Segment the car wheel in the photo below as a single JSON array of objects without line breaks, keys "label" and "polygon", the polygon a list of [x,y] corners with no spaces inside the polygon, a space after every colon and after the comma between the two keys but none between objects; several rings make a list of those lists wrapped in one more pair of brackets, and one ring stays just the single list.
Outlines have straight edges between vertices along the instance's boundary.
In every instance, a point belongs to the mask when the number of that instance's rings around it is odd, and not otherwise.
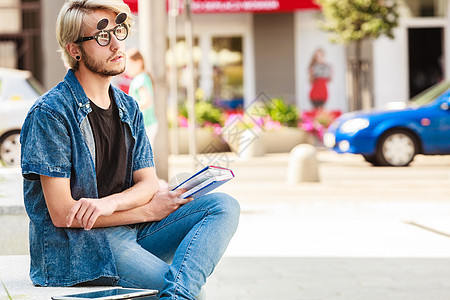
[{"label": "car wheel", "polygon": [[20,133],[19,129],[14,131],[11,131],[3,135],[0,139],[0,158],[6,165],[11,166],[20,166],[20,155],[21,151],[20,140]]},{"label": "car wheel", "polygon": [[418,143],[416,138],[413,134],[406,130],[398,129],[389,132],[382,136],[378,144],[376,153],[375,157],[382,166],[406,166],[410,164],[416,154],[418,150]]},{"label": "car wheel", "polygon": [[379,166],[380,164],[377,159],[375,155],[363,155],[364,160],[370,163],[375,166]]}]

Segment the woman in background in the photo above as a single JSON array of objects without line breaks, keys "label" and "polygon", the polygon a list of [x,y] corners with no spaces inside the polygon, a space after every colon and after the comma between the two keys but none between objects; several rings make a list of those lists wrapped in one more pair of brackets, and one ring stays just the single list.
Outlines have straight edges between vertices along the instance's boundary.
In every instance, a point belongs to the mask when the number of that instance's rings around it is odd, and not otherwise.
[{"label": "woman in background", "polygon": [[311,84],[310,97],[311,103],[314,109],[322,109],[326,102],[328,97],[327,82],[331,80],[331,75],[332,71],[330,66],[325,62],[323,49],[319,48],[314,53],[309,66],[309,79]]},{"label": "woman in background", "polygon": [[138,103],[143,114],[146,131],[152,145],[154,145],[154,141],[158,128],[158,123],[155,115],[154,102],[154,96],[153,81],[149,73],[146,72],[144,60],[142,54],[136,49],[131,49],[127,51],[127,64],[126,71],[128,76],[132,78],[129,89],[129,95],[133,97]]}]

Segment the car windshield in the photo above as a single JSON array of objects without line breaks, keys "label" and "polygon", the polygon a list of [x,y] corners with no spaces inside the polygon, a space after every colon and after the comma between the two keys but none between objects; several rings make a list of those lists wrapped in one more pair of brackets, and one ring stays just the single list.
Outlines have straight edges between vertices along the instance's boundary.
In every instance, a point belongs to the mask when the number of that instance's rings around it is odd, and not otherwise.
[{"label": "car windshield", "polygon": [[34,100],[38,97],[43,94],[43,89],[39,82],[31,76],[4,76],[0,78],[0,99],[3,101],[7,101],[11,100],[18,101],[23,99],[30,100]]},{"label": "car windshield", "polygon": [[430,103],[445,92],[450,88],[450,82],[446,81],[440,81],[442,82],[436,84],[420,93],[409,100],[408,105],[412,106],[416,107],[425,105]]},{"label": "car windshield", "polygon": [[38,95],[42,95],[44,92],[44,90],[41,84],[33,77],[29,77],[28,76],[27,81],[33,89]]}]

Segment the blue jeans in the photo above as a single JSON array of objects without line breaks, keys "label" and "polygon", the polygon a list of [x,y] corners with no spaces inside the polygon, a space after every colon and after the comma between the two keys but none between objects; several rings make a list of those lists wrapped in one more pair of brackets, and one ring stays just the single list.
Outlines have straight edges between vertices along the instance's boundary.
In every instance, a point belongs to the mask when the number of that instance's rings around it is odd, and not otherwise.
[{"label": "blue jeans", "polygon": [[233,198],[224,193],[211,193],[187,203],[164,219],[158,222],[145,223],[128,226],[112,227],[108,235],[120,279],[118,284],[123,287],[156,289],[160,291],[159,299],[194,299],[198,295],[207,278],[213,271],[225,251],[228,244],[237,228],[240,211],[239,203]]}]

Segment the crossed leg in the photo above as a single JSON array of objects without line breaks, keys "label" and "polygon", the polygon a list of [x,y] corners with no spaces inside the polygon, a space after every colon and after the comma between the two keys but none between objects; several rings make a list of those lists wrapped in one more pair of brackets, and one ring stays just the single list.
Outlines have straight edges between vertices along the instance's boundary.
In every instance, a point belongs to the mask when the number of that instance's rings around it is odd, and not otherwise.
[{"label": "crossed leg", "polygon": [[237,228],[240,210],[239,205],[235,199],[223,193],[211,193],[188,203],[184,205],[161,221],[127,226],[114,227],[109,230],[109,238],[120,279],[118,285],[127,287],[159,289],[160,293],[160,299],[194,299],[199,293],[207,278],[213,271],[226,249],[230,240]]}]

